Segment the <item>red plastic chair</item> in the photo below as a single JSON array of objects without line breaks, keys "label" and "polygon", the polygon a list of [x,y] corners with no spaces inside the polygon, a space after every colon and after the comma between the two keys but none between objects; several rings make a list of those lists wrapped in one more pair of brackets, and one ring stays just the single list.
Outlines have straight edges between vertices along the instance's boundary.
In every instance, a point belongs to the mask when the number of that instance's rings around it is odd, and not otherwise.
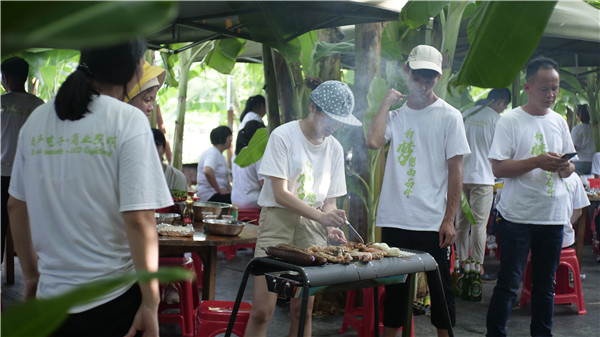
[{"label": "red plastic chair", "polygon": [[[578,311],[578,315],[582,315],[587,313],[584,300],[581,283],[581,279],[579,263],[577,258],[575,248],[562,249],[559,265],[555,275],[555,287],[554,304],[576,304]],[[524,274],[523,285],[519,306],[523,306],[529,302],[531,298],[532,280],[531,255],[529,255]],[[572,287],[569,278],[569,270],[573,275],[573,285]]]},{"label": "red plastic chair", "polygon": [[[256,245],[254,242],[250,244],[246,244],[223,246],[218,246],[217,250],[225,253],[227,261],[237,256],[237,250],[246,248],[250,248],[254,250]],[[238,220],[241,221],[250,222],[258,225],[258,220],[260,216],[260,209],[238,209]]]},{"label": "red plastic chair", "polygon": [[[195,280],[187,280],[174,283],[179,296],[179,303],[171,304],[161,301],[159,305],[158,314],[158,319],[159,323],[168,324],[177,324],[181,326],[182,332],[182,336],[187,337],[191,337],[195,336],[194,324],[195,312],[199,304],[199,291]],[[194,263],[192,259],[187,257],[161,257],[159,260],[159,266],[164,267],[182,267],[195,273]],[[161,285],[161,295],[164,291],[166,285]]]},{"label": "red plastic chair", "polygon": [[[198,312],[197,328],[198,336],[207,337],[213,337],[226,332],[233,307],[235,303],[232,301],[203,301],[200,305]],[[251,304],[246,302],[241,302],[238,311],[232,332],[232,334],[242,337],[245,331],[250,314]]]},{"label": "red plastic chair", "polygon": [[[355,300],[356,290],[348,291],[342,325],[338,333],[342,334],[345,333],[349,325],[350,326],[357,330],[359,337],[363,337],[372,336],[374,329],[374,288],[362,288],[362,296],[363,306],[355,306]],[[385,297],[385,286],[379,286],[379,318],[380,320],[378,326],[379,330],[379,334],[383,334],[383,301]],[[412,319],[411,332],[411,336],[414,337],[414,316]],[[402,327],[397,331],[402,332]]]}]

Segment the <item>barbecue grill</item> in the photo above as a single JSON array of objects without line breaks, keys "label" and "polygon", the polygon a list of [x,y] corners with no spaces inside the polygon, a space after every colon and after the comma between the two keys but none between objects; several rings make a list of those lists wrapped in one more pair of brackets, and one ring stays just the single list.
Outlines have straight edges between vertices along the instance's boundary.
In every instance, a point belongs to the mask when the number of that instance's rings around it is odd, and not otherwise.
[{"label": "barbecue grill", "polygon": [[[370,287],[405,282],[407,274],[437,270],[437,280],[432,280],[435,286],[442,291],[442,285],[437,262],[428,254],[423,252],[404,250],[408,257],[387,257],[380,260],[374,260],[367,262],[353,262],[349,264],[328,264],[320,266],[301,266],[277,260],[269,257],[252,259],[246,267],[232,312],[227,331],[225,337],[230,336],[250,273],[255,276],[266,275],[268,290],[292,297],[302,297],[301,315],[299,325],[298,336],[303,336],[306,309],[309,296],[325,291],[337,291]],[[451,326],[447,307],[445,308],[448,326]],[[403,332],[410,334],[411,328],[405,326]],[[412,303],[408,303],[409,315],[412,309]],[[376,309],[375,317],[378,322],[378,310]],[[377,336],[379,328],[375,328],[375,336]],[[378,301],[378,295],[375,291],[375,300]],[[451,327],[448,333],[453,336]],[[406,324],[411,324],[409,319]],[[413,286],[410,292],[414,292]]]}]

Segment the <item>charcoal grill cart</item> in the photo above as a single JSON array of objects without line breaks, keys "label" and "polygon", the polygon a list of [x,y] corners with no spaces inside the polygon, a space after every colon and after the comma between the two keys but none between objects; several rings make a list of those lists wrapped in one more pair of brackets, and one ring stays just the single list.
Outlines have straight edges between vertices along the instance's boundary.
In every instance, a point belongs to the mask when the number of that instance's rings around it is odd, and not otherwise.
[{"label": "charcoal grill cart", "polygon": [[[303,336],[305,319],[308,297],[324,291],[338,291],[374,287],[381,285],[400,283],[404,282],[408,274],[429,271],[437,271],[437,279],[433,280],[434,286],[442,291],[442,284],[437,263],[429,254],[417,251],[403,250],[404,257],[386,257],[380,260],[375,260],[367,262],[353,262],[349,264],[328,264],[321,266],[301,266],[277,260],[269,257],[261,258],[253,258],[247,265],[240,285],[225,337],[230,336],[247,283],[250,274],[257,276],[264,275],[267,281],[267,285],[270,291],[289,296],[302,298],[301,313],[298,332],[298,336]],[[403,330],[403,336],[410,336],[410,318]],[[448,326],[451,326],[447,306],[445,309]],[[375,322],[378,322],[378,305],[376,305]],[[412,303],[407,303],[409,315],[412,311]],[[377,336],[379,331],[377,324],[373,335]],[[374,300],[378,301],[378,295],[376,291]],[[451,327],[448,332],[453,336]],[[410,288],[414,294],[414,287]]]}]

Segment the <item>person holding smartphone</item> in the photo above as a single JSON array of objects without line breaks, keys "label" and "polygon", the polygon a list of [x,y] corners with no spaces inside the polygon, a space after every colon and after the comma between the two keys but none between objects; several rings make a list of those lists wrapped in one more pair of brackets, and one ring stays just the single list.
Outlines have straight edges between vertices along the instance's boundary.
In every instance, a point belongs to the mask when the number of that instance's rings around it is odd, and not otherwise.
[{"label": "person holding smartphone", "polygon": [[506,336],[506,325],[519,289],[521,277],[530,251],[533,277],[532,300],[532,316],[530,330],[532,336],[551,336],[553,309],[553,281],[560,257],[563,238],[563,225],[569,221],[568,206],[568,191],[562,179],[574,173],[575,165],[562,155],[576,152],[565,119],[550,108],[554,103],[558,94],[560,80],[557,62],[544,57],[538,57],[528,63],[524,88],[529,97],[528,103],[504,114],[497,123],[489,155],[494,175],[504,179],[502,197],[497,206],[501,220],[498,227],[499,246],[502,253],[498,279],[489,305],[487,317],[487,336]]}]

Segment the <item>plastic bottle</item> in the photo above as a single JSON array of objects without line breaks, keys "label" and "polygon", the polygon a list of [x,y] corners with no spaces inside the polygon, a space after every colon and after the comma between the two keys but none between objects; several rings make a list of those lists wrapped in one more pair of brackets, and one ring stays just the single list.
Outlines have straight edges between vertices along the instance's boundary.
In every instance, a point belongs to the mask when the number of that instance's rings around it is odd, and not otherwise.
[{"label": "plastic bottle", "polygon": [[462,272],[460,269],[460,260],[458,256],[456,256],[455,259],[454,267],[453,271],[451,275],[452,283],[452,288],[451,288],[454,295],[457,296],[459,295],[458,286],[457,282],[459,278],[462,274]]},{"label": "plastic bottle", "polygon": [[482,297],[482,281],[480,271],[480,264],[481,263],[477,262],[475,264],[475,268],[473,272],[473,276],[471,284],[470,299],[472,301],[481,301]]},{"label": "plastic bottle", "polygon": [[237,222],[238,220],[238,207],[237,203],[233,203],[231,209],[231,214],[233,217],[232,221]]}]

